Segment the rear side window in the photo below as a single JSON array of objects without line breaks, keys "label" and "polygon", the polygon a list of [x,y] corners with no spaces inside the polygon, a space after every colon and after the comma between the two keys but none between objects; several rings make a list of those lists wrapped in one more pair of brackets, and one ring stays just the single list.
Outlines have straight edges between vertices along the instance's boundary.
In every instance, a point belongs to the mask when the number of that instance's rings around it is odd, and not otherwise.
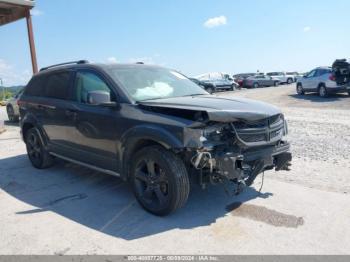
[{"label": "rear side window", "polygon": [[317,72],[316,76],[321,76],[325,74],[331,73],[331,70],[329,69],[318,69]]},{"label": "rear side window", "polygon": [[47,79],[45,90],[46,97],[48,97],[58,99],[66,99],[69,97],[70,77],[70,73],[68,72],[59,72],[61,73],[56,73],[48,76]]},{"label": "rear side window", "polygon": [[37,76],[32,78],[25,89],[24,94],[30,96],[43,96],[44,90],[45,78],[41,76]]}]

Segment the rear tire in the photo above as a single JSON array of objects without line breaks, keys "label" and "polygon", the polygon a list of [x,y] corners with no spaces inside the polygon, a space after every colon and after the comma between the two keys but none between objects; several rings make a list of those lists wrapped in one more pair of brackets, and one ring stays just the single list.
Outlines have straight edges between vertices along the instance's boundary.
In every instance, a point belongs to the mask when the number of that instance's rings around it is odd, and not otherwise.
[{"label": "rear tire", "polygon": [[318,89],[318,93],[320,97],[327,97],[328,95],[328,93],[326,88],[324,84],[321,84]]},{"label": "rear tire", "polygon": [[275,81],[274,84],[275,87],[279,86],[279,82],[277,81]]},{"label": "rear tire", "polygon": [[35,128],[31,128],[26,132],[25,139],[26,146],[29,159],[34,167],[40,169],[48,168],[54,164],[54,160],[53,158],[48,152],[45,148],[42,141],[40,136],[39,135],[39,131]]},{"label": "rear tire", "polygon": [[15,116],[13,107],[11,106],[13,105],[8,105],[6,109],[9,121],[11,122],[15,122],[19,120],[18,116]]},{"label": "rear tire", "polygon": [[188,198],[190,187],[187,171],[182,160],[172,152],[160,146],[150,146],[142,149],[135,154],[133,158],[133,162],[131,167],[130,180],[136,198],[139,203],[144,209],[153,214],[159,216],[165,216],[184,206]]},{"label": "rear tire", "polygon": [[208,93],[213,94],[214,93],[214,89],[211,87],[207,87],[206,90]]},{"label": "rear tire", "polygon": [[304,95],[305,93],[301,84],[299,84],[301,83],[297,84],[297,86],[296,90],[298,95]]},{"label": "rear tire", "polygon": [[289,84],[293,83],[293,79],[289,78],[287,80],[287,84]]}]

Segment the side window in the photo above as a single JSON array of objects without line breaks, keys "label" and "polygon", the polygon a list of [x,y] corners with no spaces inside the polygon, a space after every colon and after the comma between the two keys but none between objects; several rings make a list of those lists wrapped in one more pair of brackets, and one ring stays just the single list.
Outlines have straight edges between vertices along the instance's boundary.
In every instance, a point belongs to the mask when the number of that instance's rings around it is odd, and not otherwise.
[{"label": "side window", "polygon": [[88,96],[89,92],[96,91],[102,91],[109,92],[111,98],[111,102],[116,100],[114,94],[110,89],[103,79],[101,79],[98,75],[94,74],[96,73],[80,71],[82,72],[77,72],[75,82],[75,98],[77,102],[88,104]]},{"label": "side window", "polygon": [[24,94],[30,96],[41,96],[43,95],[44,87],[44,82],[45,78],[41,76],[35,76],[37,77],[33,77],[28,84],[25,89]]},{"label": "side window", "polygon": [[67,99],[69,95],[69,90],[70,84],[69,79],[70,81],[70,72],[62,72],[58,73],[55,73],[51,75],[48,76],[47,81],[45,88],[45,95],[48,97],[58,99]]},{"label": "side window", "polygon": [[327,69],[319,69],[318,72],[317,76],[321,76],[328,73],[331,73],[331,70]]},{"label": "side window", "polygon": [[310,78],[315,76],[316,74],[316,70],[312,70],[311,72],[307,74],[307,78]]},{"label": "side window", "polygon": [[23,89],[18,92],[17,93],[14,98],[16,98],[16,99],[20,97],[23,92]]}]

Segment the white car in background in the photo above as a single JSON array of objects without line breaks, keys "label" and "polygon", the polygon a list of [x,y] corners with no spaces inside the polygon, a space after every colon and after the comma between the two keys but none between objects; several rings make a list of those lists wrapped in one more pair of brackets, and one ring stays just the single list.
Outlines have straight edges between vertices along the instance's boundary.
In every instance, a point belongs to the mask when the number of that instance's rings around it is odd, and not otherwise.
[{"label": "white car in background", "polygon": [[329,94],[342,93],[348,92],[350,96],[350,83],[346,82],[342,83],[337,83],[336,78],[333,73],[331,67],[318,67],[305,74],[302,78],[298,80],[296,90],[299,95],[302,95],[308,92],[317,92],[320,97],[325,97],[329,95]]},{"label": "white car in background", "polygon": [[21,89],[21,90],[17,92],[15,96],[9,99],[6,106],[6,109],[9,121],[12,122],[18,122],[19,120],[19,108],[17,102],[23,91],[23,89]]},{"label": "white car in background", "polygon": [[229,74],[220,72],[210,72],[212,73],[208,73],[196,76],[195,78],[205,83],[209,83],[214,85],[215,86],[215,90],[234,90],[239,86]]},{"label": "white car in background", "polygon": [[280,83],[285,83],[290,84],[296,81],[296,79],[294,75],[292,74],[288,74],[285,72],[268,72],[270,73],[266,73],[266,75],[271,77],[280,81]]}]

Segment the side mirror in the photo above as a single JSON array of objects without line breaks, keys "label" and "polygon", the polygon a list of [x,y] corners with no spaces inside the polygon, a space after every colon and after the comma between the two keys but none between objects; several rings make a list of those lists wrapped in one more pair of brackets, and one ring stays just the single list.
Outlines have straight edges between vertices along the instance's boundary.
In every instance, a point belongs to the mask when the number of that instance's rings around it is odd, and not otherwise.
[{"label": "side mirror", "polygon": [[111,101],[110,94],[110,92],[104,91],[90,91],[89,93],[88,91],[87,101],[88,99],[88,104],[93,105],[99,105],[107,107],[116,107],[116,102]]}]

